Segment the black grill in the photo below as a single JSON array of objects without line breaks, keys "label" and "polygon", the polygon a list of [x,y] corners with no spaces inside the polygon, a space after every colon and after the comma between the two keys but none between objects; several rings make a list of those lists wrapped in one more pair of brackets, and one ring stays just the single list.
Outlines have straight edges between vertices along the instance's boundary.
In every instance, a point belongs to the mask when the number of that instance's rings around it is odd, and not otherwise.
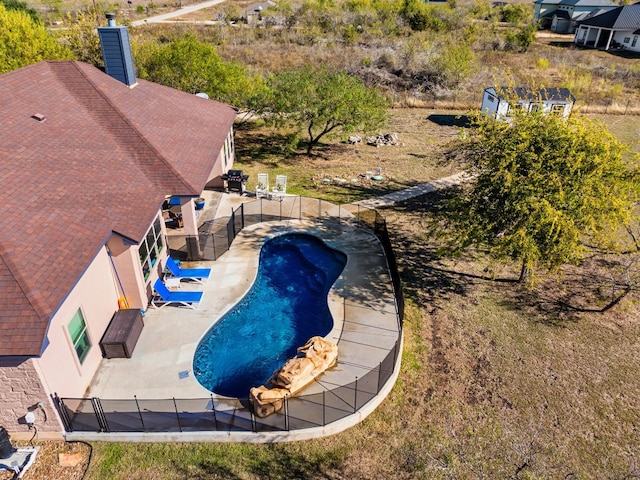
[{"label": "black grill", "polygon": [[227,189],[230,191],[236,191],[242,193],[244,192],[246,183],[250,175],[243,175],[243,170],[229,170],[228,173],[222,176],[222,180],[226,180],[227,184]]}]

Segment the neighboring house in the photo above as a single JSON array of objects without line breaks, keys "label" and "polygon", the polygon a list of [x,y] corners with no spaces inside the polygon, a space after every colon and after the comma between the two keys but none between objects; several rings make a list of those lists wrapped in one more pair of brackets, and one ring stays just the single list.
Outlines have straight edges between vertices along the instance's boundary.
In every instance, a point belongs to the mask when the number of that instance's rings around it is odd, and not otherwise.
[{"label": "neighboring house", "polygon": [[576,99],[567,88],[547,88],[534,91],[525,87],[499,87],[501,88],[491,87],[484,90],[481,112],[501,120],[509,120],[514,110],[531,111],[541,111],[558,115],[568,119]]},{"label": "neighboring house", "polygon": [[574,33],[578,22],[583,21],[593,16],[601,14],[618,7],[618,4],[608,0],[536,0],[534,3],[534,19],[539,22],[541,28],[550,30],[557,33]]},{"label": "neighboring house", "polygon": [[234,163],[233,124],[237,112],[227,105],[135,78],[125,27],[108,26],[100,29],[108,75],[88,64],[72,61],[45,61],[0,75],[0,166],[2,215],[0,222],[0,422],[10,432],[26,432],[23,415],[34,410],[40,433],[64,431],[50,398],[54,392],[69,397],[83,397],[102,359],[99,342],[123,297],[133,309],[146,309],[154,282],[167,255],[166,234],[161,208],[166,195],[180,196],[186,233],[197,231],[193,199],[198,198],[206,185],[222,185],[221,177]]},{"label": "neighboring house", "polygon": [[640,3],[623,6],[586,20],[579,23],[574,40],[576,45],[607,50],[617,49],[635,52],[640,52]]},{"label": "neighboring house", "polygon": [[263,14],[267,9],[276,5],[276,3],[270,0],[265,0],[267,1],[252,4],[247,7],[245,11],[245,18],[248,25],[254,25],[262,22],[263,18]]}]

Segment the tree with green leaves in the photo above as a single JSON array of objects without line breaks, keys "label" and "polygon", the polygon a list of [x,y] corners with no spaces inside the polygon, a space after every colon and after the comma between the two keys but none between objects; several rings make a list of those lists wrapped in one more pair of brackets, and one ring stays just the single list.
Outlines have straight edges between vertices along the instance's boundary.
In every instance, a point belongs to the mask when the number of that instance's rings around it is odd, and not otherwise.
[{"label": "tree with green leaves", "polygon": [[312,150],[322,138],[331,133],[348,133],[356,131],[370,132],[381,127],[386,123],[388,100],[376,90],[365,85],[359,79],[344,72],[330,72],[323,67],[315,68],[308,65],[301,68],[288,70],[274,74],[267,80],[267,90],[257,101],[256,109],[266,121],[278,126],[294,127],[300,135],[305,130],[308,139],[307,154],[311,155]]},{"label": "tree with green leaves", "polygon": [[36,10],[28,6],[26,3],[19,0],[0,0],[0,4],[3,4],[7,10],[12,10],[23,11],[29,15],[35,23],[42,23],[43,21],[41,17],[38,14]]},{"label": "tree with green leaves", "polygon": [[577,264],[588,250],[586,245],[614,249],[617,230],[633,221],[634,208],[640,193],[638,157],[622,144],[599,122],[578,115],[567,119],[539,112],[515,113],[511,124],[479,115],[473,117],[473,125],[456,144],[453,150],[462,161],[472,178],[464,189],[445,206],[444,220],[437,226],[446,243],[445,252],[457,254],[472,246],[485,251],[494,259],[515,261],[521,264],[520,281],[530,281],[536,268],[542,267],[552,271],[564,264]]},{"label": "tree with green leaves", "polygon": [[144,79],[191,93],[205,92],[210,98],[242,108],[246,106],[249,98],[262,88],[262,82],[259,77],[250,75],[241,65],[223,60],[212,45],[201,42],[193,35],[186,34],[161,47],[155,43],[148,43],[135,48],[135,58],[140,78]]},{"label": "tree with green leaves", "polygon": [[447,88],[455,88],[472,74],[476,67],[476,61],[474,53],[471,47],[467,44],[458,40],[452,40],[450,44],[443,48],[435,55],[432,64],[435,69],[435,76],[439,84]]},{"label": "tree with green leaves", "polygon": [[23,10],[9,10],[0,2],[0,25],[4,26],[0,30],[0,74],[31,64],[44,60],[67,59],[73,58],[71,52],[64,48],[48,33],[42,22],[34,21],[30,14]]},{"label": "tree with green leaves", "polygon": [[95,11],[93,7],[86,8],[72,13],[66,13],[65,23],[69,26],[56,32],[60,42],[72,51],[76,60],[92,64],[97,67],[104,67],[104,62],[99,37],[95,28],[102,26],[97,19]]}]

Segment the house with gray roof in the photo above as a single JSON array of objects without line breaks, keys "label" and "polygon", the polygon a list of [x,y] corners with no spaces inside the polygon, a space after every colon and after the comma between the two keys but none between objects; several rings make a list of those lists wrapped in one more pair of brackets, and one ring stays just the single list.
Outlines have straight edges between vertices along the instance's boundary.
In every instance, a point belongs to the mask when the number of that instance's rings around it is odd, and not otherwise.
[{"label": "house with gray roof", "polygon": [[574,43],[579,46],[607,50],[623,50],[633,52],[640,52],[640,3],[618,7],[607,12],[580,22],[574,38]]},{"label": "house with gray roof", "polygon": [[578,22],[606,12],[618,7],[618,4],[610,0],[536,0],[534,3],[534,19],[539,22],[541,28],[550,30],[557,33],[574,33]]},{"label": "house with gray roof", "polygon": [[222,185],[221,177],[232,167],[234,158],[233,127],[236,111],[227,105],[136,78],[130,57],[107,59],[113,51],[128,47],[124,27],[109,26],[115,30],[101,33],[112,45],[103,45],[107,73],[85,63],[73,61],[45,61],[0,75],[0,176],[3,187],[0,191],[3,214],[0,218],[0,386],[0,425],[10,432],[29,432],[24,414],[37,410],[39,433],[64,431],[51,397],[55,393],[71,397],[82,397],[102,360],[99,343],[113,316],[122,306],[140,312],[148,307],[154,281],[160,276],[168,252],[162,206],[168,194],[179,198],[186,233],[197,234],[195,203],[207,185]]}]

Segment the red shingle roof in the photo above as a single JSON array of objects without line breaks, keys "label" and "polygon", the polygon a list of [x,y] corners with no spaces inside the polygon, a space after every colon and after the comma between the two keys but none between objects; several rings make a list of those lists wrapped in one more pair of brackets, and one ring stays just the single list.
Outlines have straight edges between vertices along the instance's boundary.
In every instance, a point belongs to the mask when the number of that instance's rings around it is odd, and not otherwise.
[{"label": "red shingle roof", "polygon": [[0,310],[0,355],[39,355],[41,351],[50,319],[113,231],[136,242],[141,240],[161,205],[165,195],[200,195],[235,118],[235,111],[229,106],[142,80],[132,89],[90,65],[79,62],[62,61],[38,63],[0,76]]}]

